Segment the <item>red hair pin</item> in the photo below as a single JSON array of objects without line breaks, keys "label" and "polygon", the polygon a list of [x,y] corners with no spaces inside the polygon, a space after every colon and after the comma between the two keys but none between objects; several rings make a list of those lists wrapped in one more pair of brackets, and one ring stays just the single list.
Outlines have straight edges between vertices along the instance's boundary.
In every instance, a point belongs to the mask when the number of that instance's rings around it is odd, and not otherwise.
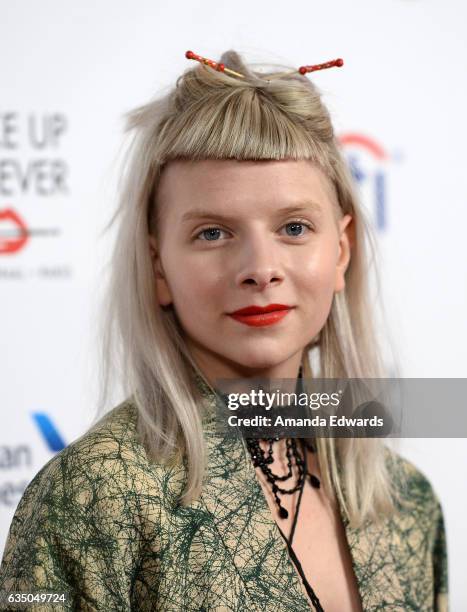
[{"label": "red hair pin", "polygon": [[330,68],[335,66],[340,68],[344,63],[342,58],[338,58],[338,59],[323,63],[314,65],[304,66],[300,67],[298,70],[301,74],[305,74],[308,72]]},{"label": "red hair pin", "polygon": [[283,73],[272,75],[269,77],[273,79],[294,74],[298,72],[303,75],[307,73],[334,67],[339,67],[343,66],[344,62],[342,58],[339,58],[334,60],[323,63],[312,65],[308,65],[302,66],[296,70],[291,71]]},{"label": "red hair pin", "polygon": [[209,66],[216,70],[221,72],[225,72],[236,76],[241,78],[245,78],[244,75],[225,67],[224,63],[218,63],[213,60],[208,59],[196,54],[188,49],[185,54],[186,59],[192,59]]}]

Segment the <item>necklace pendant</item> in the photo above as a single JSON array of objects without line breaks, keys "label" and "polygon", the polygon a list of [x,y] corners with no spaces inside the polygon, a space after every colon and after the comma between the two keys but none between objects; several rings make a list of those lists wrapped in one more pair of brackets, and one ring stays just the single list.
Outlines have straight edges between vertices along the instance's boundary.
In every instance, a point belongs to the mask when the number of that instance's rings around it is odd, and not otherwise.
[{"label": "necklace pendant", "polygon": [[308,473],[311,485],[315,488],[320,488],[320,481],[315,475]]},{"label": "necklace pendant", "polygon": [[284,519],[288,517],[288,511],[284,508],[282,506],[280,507],[279,508],[279,516]]}]

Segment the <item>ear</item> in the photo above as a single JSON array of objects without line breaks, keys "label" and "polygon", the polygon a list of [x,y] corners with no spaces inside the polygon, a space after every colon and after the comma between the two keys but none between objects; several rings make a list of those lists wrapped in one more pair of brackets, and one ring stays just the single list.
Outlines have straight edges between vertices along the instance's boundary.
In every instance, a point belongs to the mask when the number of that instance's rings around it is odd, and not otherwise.
[{"label": "ear", "polygon": [[355,240],[353,219],[351,215],[347,214],[338,221],[339,241],[339,251],[338,260],[336,265],[335,284],[334,290],[336,293],[342,291],[345,287],[345,273],[349,264],[351,256],[351,250]]},{"label": "ear", "polygon": [[172,296],[163,269],[157,242],[154,236],[148,234],[149,242],[150,255],[152,262],[153,269],[156,285],[156,292],[158,303],[162,306],[169,306],[172,302]]}]

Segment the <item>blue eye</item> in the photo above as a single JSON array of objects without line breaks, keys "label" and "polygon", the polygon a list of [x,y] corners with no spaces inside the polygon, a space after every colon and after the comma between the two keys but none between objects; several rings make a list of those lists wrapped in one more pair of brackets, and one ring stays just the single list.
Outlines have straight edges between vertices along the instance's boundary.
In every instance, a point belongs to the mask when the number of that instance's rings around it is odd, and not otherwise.
[{"label": "blue eye", "polygon": [[[303,231],[305,227],[308,231],[313,231],[313,226],[309,223],[303,220],[298,219],[289,222],[282,227],[287,227],[287,235],[291,237],[295,237],[300,238],[305,236],[307,232]],[[289,227],[292,228],[292,233],[288,232]]]},{"label": "blue eye", "polygon": [[218,233],[224,231],[219,228],[211,227],[212,228],[207,228],[201,231],[198,235],[199,236],[205,235],[210,237],[206,237],[202,239],[204,240],[209,241],[215,241],[217,236],[220,234]]},{"label": "blue eye", "polygon": [[303,235],[303,234],[302,230],[297,233],[295,233],[295,231],[298,227],[299,230],[307,225],[301,222],[291,222],[285,225],[285,227],[290,227],[294,228],[294,233],[289,234],[287,235],[294,236],[299,236]]}]

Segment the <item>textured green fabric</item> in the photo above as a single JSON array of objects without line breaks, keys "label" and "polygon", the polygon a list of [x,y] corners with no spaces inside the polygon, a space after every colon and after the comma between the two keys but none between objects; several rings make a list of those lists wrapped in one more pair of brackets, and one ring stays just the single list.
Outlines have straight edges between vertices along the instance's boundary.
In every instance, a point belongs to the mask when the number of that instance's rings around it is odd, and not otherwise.
[{"label": "textured green fabric", "polygon": [[[116,407],[82,437],[52,458],[39,472],[26,489],[13,518],[0,571],[0,592],[67,592],[66,605],[38,606],[34,610],[164,611],[254,611],[305,612],[311,607],[241,440],[221,437],[213,425],[214,395],[203,385],[204,425],[208,451],[208,468],[201,498],[187,508],[175,504],[184,486],[186,472],[183,466],[167,467],[150,464],[136,434],[137,411],[130,399]],[[370,523],[356,530],[343,519],[364,610],[447,611],[447,557],[442,508],[428,480],[411,463],[397,455],[393,478],[400,469],[409,475],[403,510],[378,528]],[[32,609],[24,604],[11,609]]]}]

